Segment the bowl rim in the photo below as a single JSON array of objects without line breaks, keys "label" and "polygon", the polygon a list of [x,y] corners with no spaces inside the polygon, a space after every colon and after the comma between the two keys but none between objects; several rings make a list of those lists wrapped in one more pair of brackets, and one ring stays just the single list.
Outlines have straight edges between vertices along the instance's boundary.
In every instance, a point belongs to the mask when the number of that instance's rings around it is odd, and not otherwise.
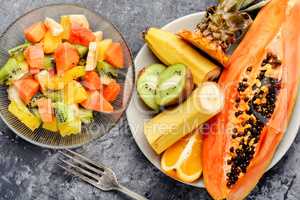
[{"label": "bowl rim", "polygon": [[[122,112],[113,125],[107,130],[106,129],[106,133],[109,133],[120,121],[124,116],[133,96],[133,92],[135,87],[135,78],[136,80],[135,73],[136,73],[134,59],[132,52],[123,35],[121,32],[112,22],[102,15],[93,10],[92,10],[81,4],[77,3],[52,3],[54,4],[49,4],[37,7],[25,12],[11,22],[0,35],[0,39],[1,41],[9,29],[21,19],[27,15],[37,10],[49,7],[62,6],[71,6],[87,10],[92,13],[100,17],[101,18],[111,26],[112,26],[115,31],[119,34],[127,49],[128,50],[131,63],[133,76],[132,79],[132,87],[130,91],[129,97],[121,112]],[[44,148],[55,149],[72,149],[77,148],[92,142],[93,141],[105,135],[98,134],[96,137],[93,137],[85,142],[81,144],[77,144],[68,146],[64,145],[65,146],[54,146],[42,143],[37,142],[33,140],[29,139],[25,136],[21,134],[17,131],[8,123],[4,117],[3,118],[2,112],[0,112],[0,116],[2,121],[9,127],[9,129],[21,138],[30,143]],[[104,112],[103,112],[105,114],[109,114]]]}]

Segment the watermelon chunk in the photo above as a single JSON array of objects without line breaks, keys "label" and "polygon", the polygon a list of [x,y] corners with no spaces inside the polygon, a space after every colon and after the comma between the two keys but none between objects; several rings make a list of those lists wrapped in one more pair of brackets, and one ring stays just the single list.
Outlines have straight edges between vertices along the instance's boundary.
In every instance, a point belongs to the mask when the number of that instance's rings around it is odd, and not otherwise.
[{"label": "watermelon chunk", "polygon": [[91,30],[88,29],[79,25],[76,23],[72,23],[71,28],[69,39],[69,41],[73,44],[79,44],[88,47],[90,42],[92,42],[96,40],[96,37]]},{"label": "watermelon chunk", "polygon": [[77,66],[78,63],[80,58],[79,59],[79,55],[76,49],[70,44],[66,42],[62,43],[64,44],[59,45],[55,52],[55,57],[57,74],[61,75],[62,74],[67,70],[76,66]]},{"label": "watermelon chunk", "polygon": [[18,92],[20,97],[24,102],[24,103],[28,104],[32,98],[39,90],[39,83],[34,79],[30,77],[26,77],[28,78],[21,79],[14,82],[14,84]]}]

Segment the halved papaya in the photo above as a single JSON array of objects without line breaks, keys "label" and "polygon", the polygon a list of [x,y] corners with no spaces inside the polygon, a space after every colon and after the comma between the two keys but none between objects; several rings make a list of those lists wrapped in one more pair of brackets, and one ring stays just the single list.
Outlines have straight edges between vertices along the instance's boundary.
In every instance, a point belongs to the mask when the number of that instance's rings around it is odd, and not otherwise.
[{"label": "halved papaya", "polygon": [[[251,191],[265,172],[273,157],[286,129],[296,99],[300,69],[300,32],[297,26],[300,19],[300,1],[296,0],[294,5],[288,5],[288,0],[274,0],[261,10],[248,32],[234,53],[229,62],[230,67],[224,71],[220,78],[219,83],[224,90],[225,106],[222,112],[210,121],[210,129],[203,139],[203,165],[204,183],[211,196],[215,199],[240,200],[245,198]],[[268,18],[268,23],[264,22]]]}]

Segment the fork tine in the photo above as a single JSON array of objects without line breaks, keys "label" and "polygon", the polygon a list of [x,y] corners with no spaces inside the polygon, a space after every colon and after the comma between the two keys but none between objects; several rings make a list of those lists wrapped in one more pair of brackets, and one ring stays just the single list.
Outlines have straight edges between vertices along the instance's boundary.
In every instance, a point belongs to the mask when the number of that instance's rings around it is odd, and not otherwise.
[{"label": "fork tine", "polygon": [[56,164],[60,167],[69,173],[73,175],[78,177],[84,181],[98,188],[99,188],[99,187],[96,181],[93,180],[81,174],[75,170],[64,166],[59,164]]},{"label": "fork tine", "polygon": [[103,173],[105,172],[98,170],[100,169],[97,169],[94,167],[88,164],[87,163],[80,160],[65,153],[61,151],[58,152],[60,153],[64,156],[74,161],[75,162],[79,163],[79,164],[84,166],[90,170],[95,172],[96,173],[100,174],[101,175],[105,174]]},{"label": "fork tine", "polygon": [[80,154],[77,153],[77,152],[67,149],[65,149],[66,151],[78,157],[87,162],[96,166],[101,169],[102,168],[103,170],[107,169],[103,164],[99,163],[97,163],[85,157]]},{"label": "fork tine", "polygon": [[91,172],[88,171],[80,167],[75,165],[70,162],[59,158],[59,160],[70,167],[74,168],[75,169],[82,174],[85,174],[83,175],[91,177],[93,178],[98,181],[99,181],[99,180],[101,177],[91,173]]}]

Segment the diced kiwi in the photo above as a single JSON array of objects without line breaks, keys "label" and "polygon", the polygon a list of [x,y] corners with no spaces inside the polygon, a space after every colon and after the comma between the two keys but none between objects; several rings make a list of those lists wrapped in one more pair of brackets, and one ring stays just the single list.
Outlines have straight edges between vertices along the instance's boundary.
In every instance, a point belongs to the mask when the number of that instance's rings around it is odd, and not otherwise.
[{"label": "diced kiwi", "polygon": [[58,102],[53,104],[54,109],[56,118],[58,123],[63,123],[68,122],[74,120],[75,116],[75,111],[70,106],[65,104],[61,102]]},{"label": "diced kiwi", "polygon": [[23,44],[8,50],[9,55],[11,56],[15,56],[16,54],[23,53],[24,50],[30,46],[30,43],[25,43]]},{"label": "diced kiwi", "polygon": [[155,100],[158,105],[162,106],[166,106],[175,104],[179,103],[183,101],[190,95],[192,91],[194,86],[191,73],[187,67],[185,65],[181,64],[176,64],[170,66],[160,74],[158,85],[156,92]]},{"label": "diced kiwi", "polygon": [[47,70],[54,68],[55,66],[54,61],[55,63],[53,56],[44,56],[44,68]]},{"label": "diced kiwi", "polygon": [[88,52],[88,48],[82,45],[77,44],[73,46],[77,49],[77,50],[79,54],[80,58],[82,58],[86,56]]},{"label": "diced kiwi", "polygon": [[0,69],[0,84],[4,84],[5,83],[10,84],[11,82],[11,81],[19,79],[27,73],[28,73],[28,65],[25,61],[19,62],[14,58],[9,58],[5,65]]},{"label": "diced kiwi", "polygon": [[44,95],[49,98],[54,102],[62,102],[64,100],[63,91],[59,90],[57,91],[48,91],[44,92]]},{"label": "diced kiwi", "polygon": [[156,90],[158,85],[160,74],[167,68],[163,65],[159,64],[154,64],[147,67],[140,71],[139,76],[137,82],[137,91],[139,95],[145,104],[152,109],[157,111],[160,107],[156,102],[155,98],[156,94]]},{"label": "diced kiwi", "polygon": [[118,73],[116,69],[111,65],[108,63],[104,61],[99,61],[97,64],[97,69],[99,74],[101,75],[105,75],[112,78],[116,78],[118,77]]},{"label": "diced kiwi", "polygon": [[83,109],[79,109],[79,117],[81,121],[82,122],[86,124],[90,124],[93,120],[93,112],[90,110]]}]

